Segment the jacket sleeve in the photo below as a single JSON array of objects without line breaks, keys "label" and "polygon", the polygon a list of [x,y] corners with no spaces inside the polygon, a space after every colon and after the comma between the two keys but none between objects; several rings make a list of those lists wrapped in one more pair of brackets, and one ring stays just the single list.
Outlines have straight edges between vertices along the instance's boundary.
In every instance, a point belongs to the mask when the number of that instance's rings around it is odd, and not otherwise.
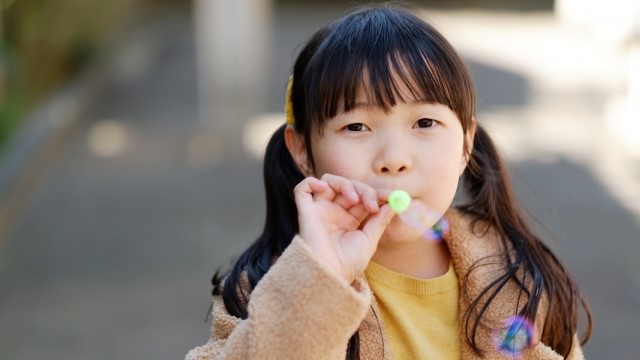
[{"label": "jacket sleeve", "polygon": [[574,335],[573,340],[571,352],[569,354],[566,358],[564,358],[553,350],[552,348],[542,343],[539,343],[527,353],[527,355],[523,357],[523,360],[528,359],[537,359],[560,360],[564,359],[569,360],[584,360],[584,355],[577,335]]},{"label": "jacket sleeve", "polygon": [[576,333],[573,338],[572,348],[570,353],[567,358],[569,360],[584,360],[584,356],[581,345],[580,346],[580,341]]},{"label": "jacket sleeve", "polygon": [[316,257],[300,237],[296,236],[282,255],[262,279],[251,294],[247,319],[241,320],[226,313],[220,297],[214,298],[214,314],[211,338],[207,344],[193,349],[186,355],[186,360],[219,359],[345,359],[348,340],[358,328],[365,316],[371,303],[371,292],[365,282],[357,280],[350,286],[333,274]]}]

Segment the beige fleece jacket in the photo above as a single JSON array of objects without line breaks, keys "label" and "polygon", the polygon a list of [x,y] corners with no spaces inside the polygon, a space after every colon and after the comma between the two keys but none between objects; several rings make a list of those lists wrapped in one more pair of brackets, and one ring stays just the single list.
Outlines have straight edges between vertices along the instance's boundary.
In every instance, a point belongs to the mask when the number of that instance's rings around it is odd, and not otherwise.
[{"label": "beige fleece jacket", "polygon": [[[211,338],[206,344],[191,350],[186,356],[186,360],[205,359],[345,359],[348,340],[359,328],[361,359],[392,359],[385,335],[375,300],[365,279],[360,277],[351,286],[347,285],[320,262],[300,237],[296,236],[289,246],[251,293],[248,319],[242,320],[228,314],[220,296],[213,297],[213,320]],[[474,263],[489,256],[502,253],[501,244],[495,233],[490,232],[480,238],[470,231],[470,218],[457,210],[449,210],[446,215],[451,225],[451,233],[446,241],[452,255],[452,261],[460,282],[461,290],[465,289],[462,282]],[[504,320],[513,314],[513,305],[518,294],[516,284],[506,286],[490,307],[483,320],[486,326],[478,328],[477,339],[479,347],[485,351],[485,359],[513,359],[496,351],[489,327],[502,325]],[[492,278],[493,264],[476,268],[467,279],[467,293],[462,292],[459,303],[461,315],[465,313],[468,299],[474,299]],[[541,342],[522,353],[521,359],[539,359],[558,360],[563,358]],[[461,341],[462,359],[482,359],[472,351],[464,338],[461,325]],[[540,335],[545,318],[546,303],[542,303],[536,321],[536,332]],[[576,337],[569,360],[585,359]],[[484,261],[489,264],[491,259]]]}]

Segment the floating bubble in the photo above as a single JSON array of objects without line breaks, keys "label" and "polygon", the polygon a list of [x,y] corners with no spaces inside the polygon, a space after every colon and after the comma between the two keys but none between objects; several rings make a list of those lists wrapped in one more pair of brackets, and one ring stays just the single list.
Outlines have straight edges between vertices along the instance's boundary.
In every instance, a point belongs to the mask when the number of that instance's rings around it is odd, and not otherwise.
[{"label": "floating bubble", "polygon": [[519,357],[523,350],[531,346],[534,330],[533,324],[529,320],[524,317],[519,315],[515,315],[506,320],[505,323],[506,327],[497,333],[496,341],[496,345],[499,351],[515,357]]},{"label": "floating bubble", "polygon": [[447,220],[442,217],[436,221],[436,222],[431,228],[426,231],[428,237],[435,240],[440,240],[447,236],[450,230],[449,224]]},{"label": "floating bubble", "polygon": [[418,200],[412,200],[409,194],[403,190],[394,190],[389,197],[388,204],[398,215],[402,221],[418,231],[427,239],[435,241],[439,241],[449,234],[450,228],[449,223],[443,218],[442,214],[432,210],[422,202]]}]

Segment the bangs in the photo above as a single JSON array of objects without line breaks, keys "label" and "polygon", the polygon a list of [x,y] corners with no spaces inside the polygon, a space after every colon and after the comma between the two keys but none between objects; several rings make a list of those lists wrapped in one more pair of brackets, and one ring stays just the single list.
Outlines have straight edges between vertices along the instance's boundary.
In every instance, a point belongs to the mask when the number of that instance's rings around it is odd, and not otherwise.
[{"label": "bangs", "polygon": [[[321,39],[317,39],[315,52],[309,58],[299,85],[304,90],[301,114],[296,114],[315,124],[318,130],[327,119],[335,117],[340,112],[348,112],[354,108],[359,89],[364,89],[367,102],[388,111],[397,103],[412,100],[446,105],[456,113],[463,124],[474,115],[475,99],[472,83],[463,62],[448,42],[431,26],[410,13],[386,8],[363,9],[355,15],[339,20],[320,32]],[[410,94],[402,93],[403,88],[407,88]]]}]

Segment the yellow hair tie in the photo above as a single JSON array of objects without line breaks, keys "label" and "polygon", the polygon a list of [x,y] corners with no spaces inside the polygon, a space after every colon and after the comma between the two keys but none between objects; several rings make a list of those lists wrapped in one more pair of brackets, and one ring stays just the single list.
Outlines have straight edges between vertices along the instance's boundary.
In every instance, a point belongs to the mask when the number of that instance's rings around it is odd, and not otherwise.
[{"label": "yellow hair tie", "polygon": [[293,76],[290,76],[288,82],[285,95],[285,103],[284,108],[286,119],[286,124],[289,125],[294,125],[295,123],[295,119],[294,117],[291,96],[293,81]]}]

